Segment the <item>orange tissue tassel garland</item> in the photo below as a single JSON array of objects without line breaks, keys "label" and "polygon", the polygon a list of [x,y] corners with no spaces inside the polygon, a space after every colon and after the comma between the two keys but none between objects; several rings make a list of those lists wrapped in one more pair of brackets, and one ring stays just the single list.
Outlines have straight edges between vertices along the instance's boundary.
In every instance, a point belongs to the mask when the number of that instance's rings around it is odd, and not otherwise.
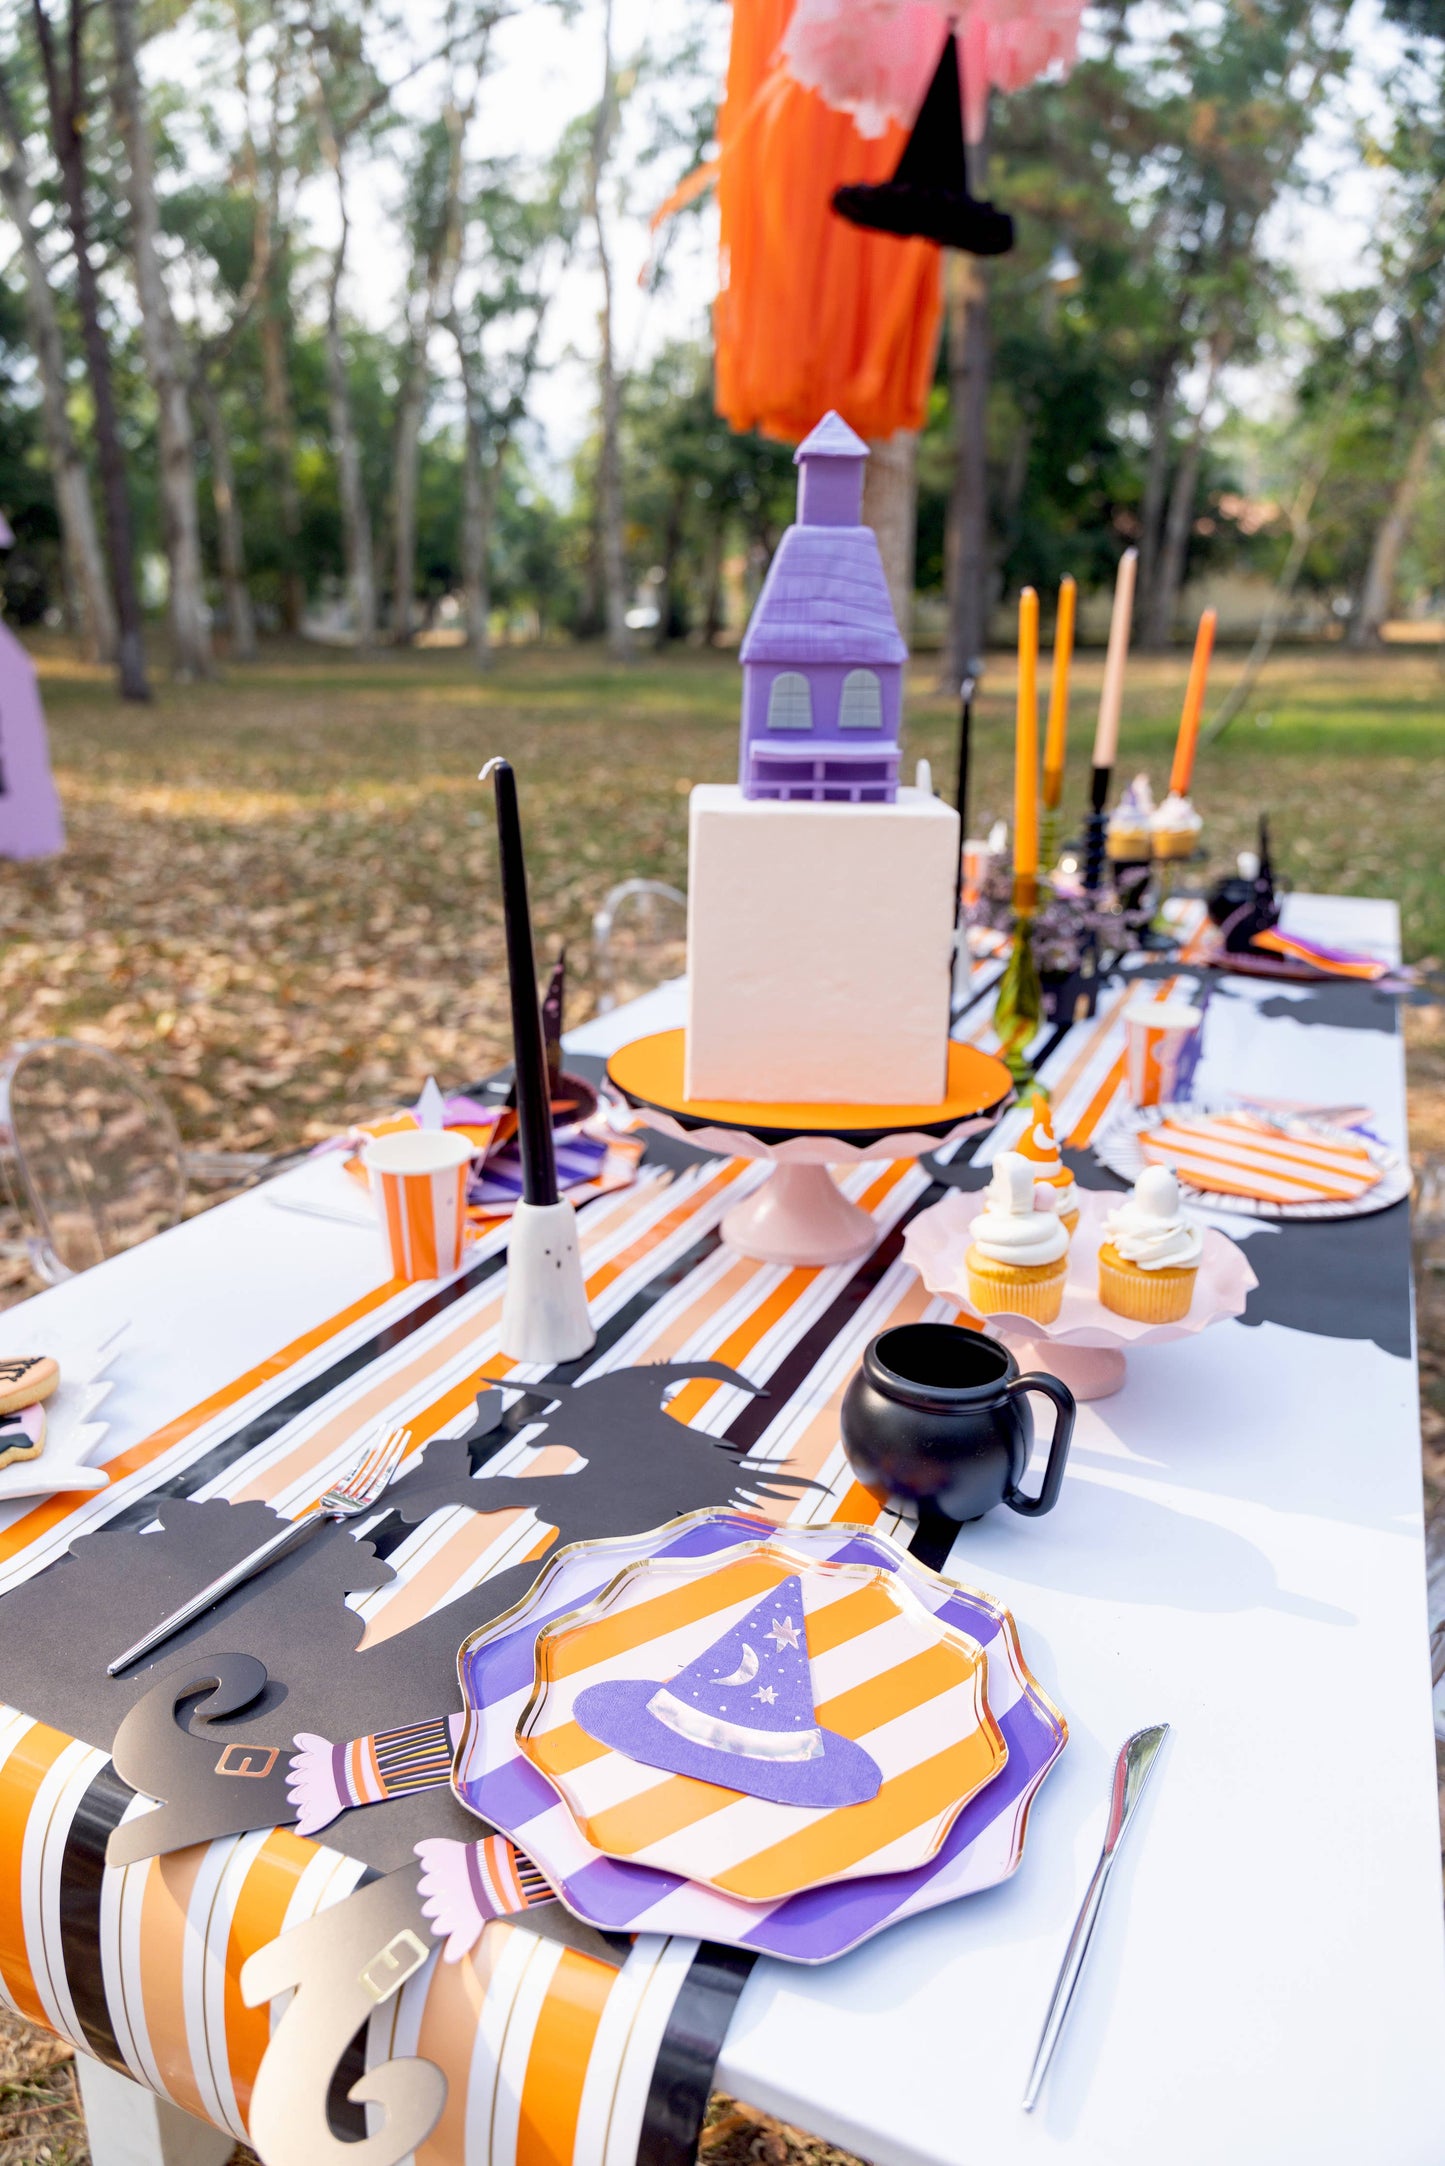
[{"label": "orange tissue tassel garland", "polygon": [[923,426],[941,318],[940,251],[930,243],[862,232],[832,212],[831,193],[841,182],[885,180],[893,173],[907,133],[896,125],[865,141],[847,114],[833,110],[786,75],[779,51],[795,0],[736,0],[727,91],[719,122],[718,188],[722,285],[715,306],[716,404],[732,427],[798,441],[832,407],[864,438],[874,441]]}]

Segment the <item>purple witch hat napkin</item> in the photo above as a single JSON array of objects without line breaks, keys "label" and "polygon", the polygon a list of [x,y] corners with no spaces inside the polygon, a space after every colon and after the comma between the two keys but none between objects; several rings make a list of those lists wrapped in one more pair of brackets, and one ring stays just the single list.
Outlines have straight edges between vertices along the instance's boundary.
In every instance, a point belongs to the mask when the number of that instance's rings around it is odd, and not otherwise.
[{"label": "purple witch hat napkin", "polygon": [[881,1786],[881,1772],[870,1754],[856,1742],[819,1725],[814,1704],[800,1578],[793,1574],[672,1680],[616,1680],[590,1686],[577,1695],[572,1715],[588,1735],[645,1765],[712,1783],[777,1803],[814,1808],[834,1808],[869,1801]]}]

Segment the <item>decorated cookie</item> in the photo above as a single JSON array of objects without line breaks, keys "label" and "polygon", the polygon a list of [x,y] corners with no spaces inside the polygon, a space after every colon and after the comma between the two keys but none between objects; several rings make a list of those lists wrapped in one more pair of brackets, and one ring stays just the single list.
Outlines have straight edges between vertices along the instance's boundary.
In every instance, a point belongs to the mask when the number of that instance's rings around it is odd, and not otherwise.
[{"label": "decorated cookie", "polygon": [[32,1404],[19,1408],[0,1411],[0,1472],[10,1465],[36,1458],[43,1449],[46,1431],[45,1409],[41,1404]]},{"label": "decorated cookie", "polygon": [[59,1365],[52,1357],[38,1356],[0,1358],[0,1414],[35,1405],[51,1396],[61,1380]]}]

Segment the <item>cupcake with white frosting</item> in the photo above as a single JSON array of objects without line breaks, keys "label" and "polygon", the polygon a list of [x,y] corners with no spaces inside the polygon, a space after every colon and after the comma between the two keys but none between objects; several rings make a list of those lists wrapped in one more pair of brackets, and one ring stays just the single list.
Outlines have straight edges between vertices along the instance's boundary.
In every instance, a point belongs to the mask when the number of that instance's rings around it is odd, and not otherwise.
[{"label": "cupcake with white frosting", "polygon": [[1153,855],[1152,824],[1156,811],[1148,775],[1140,772],[1126,787],[1108,819],[1106,834],[1106,851],[1110,860],[1125,862],[1147,861]]},{"label": "cupcake with white frosting", "polygon": [[1007,1311],[1046,1324],[1059,1316],[1067,1271],[1069,1234],[1055,1211],[1035,1207],[1035,1164],[1017,1152],[1003,1152],[997,1157],[983,1209],[972,1222],[972,1241],[965,1258],[971,1304],[983,1316]]},{"label": "cupcake with white frosting", "polygon": [[1099,1249],[1099,1298],[1105,1308],[1137,1322],[1154,1323],[1178,1321],[1189,1312],[1202,1251],[1202,1228],[1182,1209],[1178,1181],[1167,1167],[1151,1164],[1140,1173],[1130,1198],[1107,1216],[1104,1240]]},{"label": "cupcake with white frosting", "polygon": [[1171,791],[1151,817],[1150,832],[1154,857],[1164,859],[1184,858],[1191,855],[1198,844],[1203,822],[1187,796]]},{"label": "cupcake with white frosting", "polygon": [[1035,1099],[1029,1125],[1018,1139],[1017,1150],[1034,1165],[1035,1207],[1057,1213],[1070,1237],[1076,1231],[1080,1215],[1076,1185],[1071,1172],[1064,1164],[1054,1135],[1049,1107],[1041,1097]]}]

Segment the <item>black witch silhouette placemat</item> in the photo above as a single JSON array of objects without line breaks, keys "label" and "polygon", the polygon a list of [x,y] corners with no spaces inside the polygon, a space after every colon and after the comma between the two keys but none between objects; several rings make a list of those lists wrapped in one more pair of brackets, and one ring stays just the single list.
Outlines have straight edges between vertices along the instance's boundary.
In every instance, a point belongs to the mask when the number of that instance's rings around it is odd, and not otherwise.
[{"label": "black witch silhouette placemat", "polygon": [[[334,1525],[230,1596],[126,1678],[109,1679],[105,1660],[276,1529],[277,1517],[266,1504],[163,1498],[149,1529],[129,1525],[79,1538],[69,1556],[0,1601],[0,1696],[114,1754],[121,1778],[171,1807],[165,1847],[290,1820],[283,1775],[292,1736],[303,1730],[344,1737],[448,1713],[457,1698],[456,1651],[463,1636],[515,1604],[534,1578],[542,1557],[529,1555],[372,1646],[363,1646],[364,1620],[347,1598],[385,1589],[397,1576],[381,1552],[442,1512],[490,1518],[530,1509],[555,1535],[546,1548],[633,1532],[703,1506],[797,1497],[807,1482],[785,1472],[739,1467],[739,1447],[672,1418],[665,1403],[684,1384],[706,1380],[752,1396],[755,1387],[726,1364],[699,1362],[616,1369],[579,1386],[524,1387],[508,1414],[501,1390],[485,1390],[466,1435],[434,1438],[411,1470],[385,1494],[383,1515],[364,1540]],[[394,1799],[341,1832],[339,1846],[386,1870],[405,1861],[421,1836],[475,1830],[446,1794]],[[488,1463],[512,1445],[523,1422],[540,1442],[575,1456],[568,1472],[488,1476]],[[149,1854],[155,1831],[134,1820],[126,1827],[130,1854]]]}]

